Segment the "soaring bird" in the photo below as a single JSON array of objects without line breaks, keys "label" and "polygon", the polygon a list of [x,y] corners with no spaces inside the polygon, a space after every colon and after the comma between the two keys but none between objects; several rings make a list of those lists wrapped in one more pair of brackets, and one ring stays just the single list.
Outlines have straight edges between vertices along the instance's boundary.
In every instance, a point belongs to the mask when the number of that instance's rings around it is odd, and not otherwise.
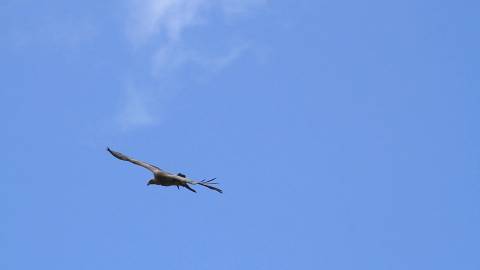
[{"label": "soaring bird", "polygon": [[114,151],[107,147],[108,152],[118,159],[125,161],[127,161],[145,168],[152,172],[154,176],[154,178],[148,181],[147,185],[156,184],[154,185],[171,186],[183,187],[193,192],[197,192],[188,185],[200,185],[216,191],[223,194],[223,191],[213,185],[219,184],[217,183],[211,182],[217,178],[215,178],[208,180],[197,181],[187,178],[183,173],[174,174],[164,171],[157,167],[148,163],[137,160],[129,157],[119,152]]}]

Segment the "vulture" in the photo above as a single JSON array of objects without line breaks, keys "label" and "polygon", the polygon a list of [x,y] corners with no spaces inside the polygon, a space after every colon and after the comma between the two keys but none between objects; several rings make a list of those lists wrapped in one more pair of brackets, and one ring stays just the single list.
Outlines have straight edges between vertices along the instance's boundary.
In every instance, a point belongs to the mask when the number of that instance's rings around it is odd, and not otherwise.
[{"label": "vulture", "polygon": [[131,158],[119,152],[114,151],[107,147],[108,152],[118,159],[125,161],[128,161],[134,164],[145,168],[153,173],[154,178],[148,181],[147,185],[156,184],[154,185],[168,186],[172,186],[183,187],[193,192],[197,191],[188,185],[200,185],[223,194],[222,190],[214,186],[218,184],[213,182],[216,178],[208,180],[197,181],[187,178],[183,173],[174,174],[164,171],[157,167],[148,163]]}]

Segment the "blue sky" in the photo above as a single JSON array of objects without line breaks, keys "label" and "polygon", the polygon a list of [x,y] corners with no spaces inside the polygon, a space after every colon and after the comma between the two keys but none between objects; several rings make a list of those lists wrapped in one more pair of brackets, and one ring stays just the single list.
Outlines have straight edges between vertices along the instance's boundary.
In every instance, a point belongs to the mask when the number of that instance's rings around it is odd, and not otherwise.
[{"label": "blue sky", "polygon": [[[3,0],[0,4],[0,71],[2,75],[0,89],[1,149],[5,152],[1,167],[0,269],[437,269],[479,269],[480,183],[479,103],[480,99],[478,76],[480,57],[478,1],[349,1],[187,0],[57,1]],[[165,169],[198,179],[216,176],[225,192],[220,194],[199,187],[197,192],[145,185],[151,174],[142,168],[116,160],[104,150],[107,146]]]}]

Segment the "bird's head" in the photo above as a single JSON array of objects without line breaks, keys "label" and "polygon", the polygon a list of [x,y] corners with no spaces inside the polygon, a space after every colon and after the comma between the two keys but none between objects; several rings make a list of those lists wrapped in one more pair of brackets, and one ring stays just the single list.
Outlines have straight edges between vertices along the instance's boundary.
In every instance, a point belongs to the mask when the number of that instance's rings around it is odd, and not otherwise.
[{"label": "bird's head", "polygon": [[154,184],[155,182],[155,180],[154,179],[150,179],[147,184],[148,185]]}]

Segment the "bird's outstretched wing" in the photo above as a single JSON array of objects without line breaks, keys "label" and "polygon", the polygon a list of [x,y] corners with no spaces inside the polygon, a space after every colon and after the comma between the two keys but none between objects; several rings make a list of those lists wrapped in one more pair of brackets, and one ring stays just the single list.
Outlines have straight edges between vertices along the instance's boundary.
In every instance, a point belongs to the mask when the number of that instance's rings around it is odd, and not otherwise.
[{"label": "bird's outstretched wing", "polygon": [[126,156],[119,152],[114,151],[109,148],[107,148],[108,153],[109,152],[115,157],[121,160],[128,161],[132,163],[143,167],[154,173],[154,174],[163,172],[161,169],[155,166],[145,162],[133,159],[127,156]]}]

